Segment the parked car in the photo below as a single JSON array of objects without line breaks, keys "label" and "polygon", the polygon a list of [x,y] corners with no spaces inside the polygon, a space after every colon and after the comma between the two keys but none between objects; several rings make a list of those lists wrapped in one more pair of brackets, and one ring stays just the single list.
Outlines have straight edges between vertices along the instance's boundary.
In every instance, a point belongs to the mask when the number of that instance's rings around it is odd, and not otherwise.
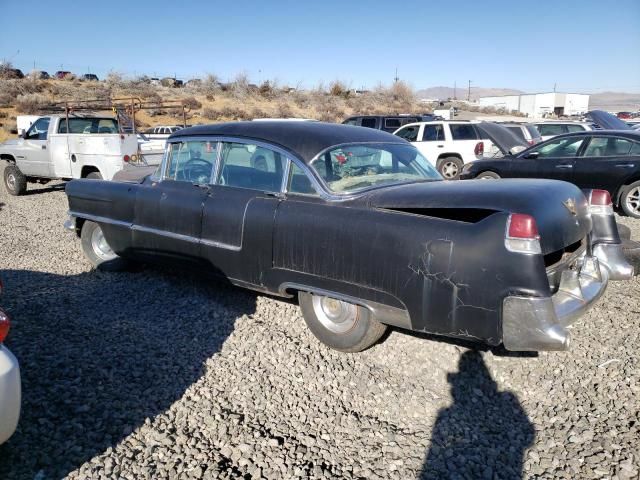
[{"label": "parked car", "polygon": [[[16,358],[8,348],[3,343],[7,336],[10,328],[10,317],[0,308],[0,445],[8,440],[14,432],[17,426],[20,414],[21,398],[21,380],[19,364]],[[0,293],[2,292],[3,286],[0,280]]]},{"label": "parked car", "polygon": [[438,121],[434,122],[424,122],[412,123],[400,128],[393,134],[413,143],[416,147],[436,168],[446,180],[457,180],[464,164],[465,163],[482,158],[485,151],[491,149],[491,142],[477,129],[477,124],[467,121]]},{"label": "parked car", "polygon": [[545,178],[563,180],[574,184],[581,188],[596,188],[608,191],[612,197],[614,205],[619,206],[629,216],[640,218],[640,132],[632,131],[613,131],[602,130],[580,132],[558,136],[528,149],[517,155],[499,160],[480,160],[464,166],[462,179],[481,178]]},{"label": "parked car", "polygon": [[50,75],[45,71],[33,70],[30,75],[33,79],[40,80],[45,80],[50,78]]},{"label": "parked car", "polygon": [[168,138],[169,135],[185,127],[179,125],[162,125],[149,128],[142,133],[146,136],[152,137],[161,136]]},{"label": "parked car", "polygon": [[60,70],[62,71],[57,71],[54,75],[55,78],[61,80],[67,79],[71,79],[75,76],[70,72],[68,71],[64,71]]},{"label": "parked car", "polygon": [[503,126],[511,131],[516,135],[525,141],[529,145],[533,145],[542,141],[541,135],[534,124],[527,123],[509,122],[498,122]]},{"label": "parked car", "polygon": [[400,127],[407,124],[422,121],[428,121],[435,120],[437,116],[430,114],[420,114],[416,115],[390,115],[386,116],[380,115],[374,115],[354,116],[350,117],[342,122],[343,124],[348,125],[360,126],[370,128],[382,130],[391,133],[398,129]]},{"label": "parked car", "polygon": [[161,168],[138,183],[74,180],[66,185],[70,217],[64,225],[80,237],[84,253],[96,268],[122,269],[128,260],[161,261],[188,268],[200,268],[237,285],[282,297],[297,296],[308,328],[324,343],[341,351],[360,351],[378,342],[388,325],[495,345],[502,344],[509,350],[560,350],[568,348],[568,324],[577,318],[602,294],[610,278],[628,278],[634,271],[623,258],[615,220],[603,191],[587,192],[587,197],[571,183],[551,181],[445,182],[414,146],[398,137],[378,130],[317,122],[235,122],[181,129],[170,137]]},{"label": "parked car", "polygon": [[620,119],[629,119],[633,118],[633,116],[632,112],[629,112],[625,111],[623,112],[619,112],[617,113],[617,117]]},{"label": "parked car", "polygon": [[94,74],[83,74],[80,78],[81,80],[86,81],[99,81],[99,78]]},{"label": "parked car", "polygon": [[567,133],[571,133],[594,130],[595,126],[588,122],[566,121],[547,121],[543,122],[537,123],[534,124],[540,134],[543,142],[555,136]]},{"label": "parked car", "polygon": [[45,183],[52,179],[90,178],[95,179],[111,179],[116,172],[122,169],[124,163],[137,160],[138,141],[135,135],[121,133],[116,119],[105,117],[76,116],[67,118],[63,115],[50,115],[37,118],[28,128],[20,138],[6,141],[0,145],[0,159],[9,163],[4,170],[4,182],[6,190],[12,195],[21,195],[26,191],[28,182]]},{"label": "parked car", "polygon": [[9,65],[0,63],[0,78],[5,79],[20,79],[24,78],[24,74],[20,69],[14,68]]}]

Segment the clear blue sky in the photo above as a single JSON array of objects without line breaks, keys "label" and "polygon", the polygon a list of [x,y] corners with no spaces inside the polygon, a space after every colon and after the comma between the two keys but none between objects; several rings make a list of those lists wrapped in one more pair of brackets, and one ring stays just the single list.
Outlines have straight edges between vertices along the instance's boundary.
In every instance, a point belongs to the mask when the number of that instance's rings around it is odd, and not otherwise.
[{"label": "clear blue sky", "polygon": [[606,90],[640,92],[640,0],[598,1],[587,0],[521,1],[366,1],[268,1],[110,0],[105,2],[0,0],[1,15],[0,58],[12,61],[14,65],[28,71],[34,67],[52,72],[61,68],[79,73],[90,71],[103,77],[110,69],[129,75],[198,77],[210,72],[226,80],[243,71],[255,82],[277,78],[282,84],[310,86],[340,78],[355,88],[391,82],[397,66],[399,77],[417,88],[439,85],[465,87],[469,78],[474,86],[519,88],[528,91],[550,91],[556,82],[560,91],[599,91]]}]

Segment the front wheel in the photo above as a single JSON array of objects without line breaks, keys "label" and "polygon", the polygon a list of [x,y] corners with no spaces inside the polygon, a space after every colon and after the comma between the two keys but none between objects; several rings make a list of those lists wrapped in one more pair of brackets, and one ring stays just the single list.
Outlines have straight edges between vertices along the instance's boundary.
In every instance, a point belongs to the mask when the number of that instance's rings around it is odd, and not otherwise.
[{"label": "front wheel", "polygon": [[443,177],[447,180],[458,180],[463,167],[463,163],[461,159],[456,157],[446,157],[438,161],[438,170]]},{"label": "front wheel", "polygon": [[96,223],[89,221],[85,221],[81,230],[81,240],[83,251],[85,255],[95,268],[107,271],[120,271],[125,269],[127,265],[126,260],[117,255],[108,244],[100,226]]},{"label": "front wheel", "polygon": [[622,193],[621,198],[621,206],[625,214],[631,217],[636,218],[640,218],[640,180],[625,187]]},{"label": "front wheel", "polygon": [[384,333],[387,327],[374,319],[369,310],[364,307],[341,300],[322,295],[304,292],[299,292],[299,301],[305,322],[313,334],[324,344],[334,349],[344,352],[360,352],[374,345]]},{"label": "front wheel", "polygon": [[500,179],[501,177],[497,173],[490,171],[484,171],[486,172],[482,172],[475,177],[477,179],[489,180],[494,179]]},{"label": "front wheel", "polygon": [[17,196],[21,195],[26,192],[27,188],[27,179],[15,164],[10,164],[5,167],[4,174],[4,181],[7,191],[10,195]]}]

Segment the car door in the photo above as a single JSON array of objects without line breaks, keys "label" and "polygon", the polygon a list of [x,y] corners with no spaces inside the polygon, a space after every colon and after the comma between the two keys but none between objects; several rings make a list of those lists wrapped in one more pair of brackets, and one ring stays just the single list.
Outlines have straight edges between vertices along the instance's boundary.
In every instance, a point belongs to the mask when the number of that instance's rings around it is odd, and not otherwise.
[{"label": "car door", "polygon": [[440,154],[444,153],[445,141],[445,135],[443,123],[429,123],[424,125],[419,140],[415,142],[415,146],[430,163],[435,167]]},{"label": "car door", "polygon": [[573,170],[576,158],[581,152],[586,136],[579,136],[569,136],[555,137],[532,148],[527,150],[516,157],[513,161],[509,162],[507,170],[509,178],[547,178],[573,182]]},{"label": "car door", "polygon": [[186,140],[181,142],[172,142],[168,147],[161,171],[156,181],[146,182],[139,186],[137,193],[133,229],[133,246],[138,252],[169,257],[179,257],[199,261],[200,255],[200,238],[203,206],[208,194],[217,157],[217,146],[216,142]]},{"label": "car door", "polygon": [[584,149],[582,155],[576,159],[574,170],[574,183],[581,188],[595,188],[608,190],[612,195],[616,193],[620,185],[624,184],[627,179],[636,172],[640,171],[640,142],[636,142],[627,138],[599,135],[593,135]]},{"label": "car door", "polygon": [[283,181],[288,160],[286,154],[274,147],[239,140],[221,142],[217,180],[208,193],[204,206],[201,237],[203,257],[210,263],[216,273],[235,282],[259,286],[263,285],[265,271],[271,268],[273,219],[279,203],[282,199]]},{"label": "car door", "polygon": [[52,172],[50,156],[48,149],[48,133],[50,122],[50,117],[41,117],[34,122],[28,129],[23,138],[21,152],[17,159],[18,166],[23,173],[28,176],[40,177],[50,177]]}]

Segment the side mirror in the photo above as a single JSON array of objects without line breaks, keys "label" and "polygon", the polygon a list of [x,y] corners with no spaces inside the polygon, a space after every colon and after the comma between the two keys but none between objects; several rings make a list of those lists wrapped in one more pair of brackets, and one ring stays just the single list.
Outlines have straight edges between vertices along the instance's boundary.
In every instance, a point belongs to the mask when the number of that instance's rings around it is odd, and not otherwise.
[{"label": "side mirror", "polygon": [[523,158],[528,159],[537,159],[539,156],[539,152],[529,152],[531,153],[526,153],[523,157]]}]

